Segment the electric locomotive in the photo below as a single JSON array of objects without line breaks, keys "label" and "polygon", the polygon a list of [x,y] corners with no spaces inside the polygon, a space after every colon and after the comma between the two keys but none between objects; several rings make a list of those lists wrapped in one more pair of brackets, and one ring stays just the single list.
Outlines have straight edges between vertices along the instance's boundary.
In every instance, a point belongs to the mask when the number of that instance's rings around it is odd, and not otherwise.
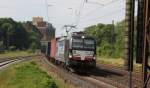
[{"label": "electric locomotive", "polygon": [[55,58],[56,60],[61,62],[65,64],[65,66],[70,67],[74,67],[72,68],[77,67],[77,68],[84,67],[95,67],[96,65],[96,42],[94,38],[89,36],[88,36],[82,32],[73,32],[71,35],[67,36],[61,37],[58,39],[57,40],[56,47],[56,51]]}]

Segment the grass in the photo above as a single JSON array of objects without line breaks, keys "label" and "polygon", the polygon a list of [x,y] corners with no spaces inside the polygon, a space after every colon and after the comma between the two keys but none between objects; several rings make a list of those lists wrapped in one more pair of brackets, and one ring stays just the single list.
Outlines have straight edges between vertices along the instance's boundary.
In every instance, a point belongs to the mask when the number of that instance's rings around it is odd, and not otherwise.
[{"label": "grass", "polygon": [[34,61],[30,61],[26,62],[23,62],[13,65],[10,67],[4,70],[3,69],[1,73],[0,71],[0,88],[58,88],[55,82],[46,72],[42,71]]},{"label": "grass", "polygon": [[[124,60],[121,58],[108,58],[98,57],[97,62],[99,64],[109,64],[113,66],[123,68],[124,66]],[[134,70],[136,71],[140,71],[141,69],[141,65],[140,64],[136,64],[134,60]]]},{"label": "grass", "polygon": [[41,60],[37,60],[36,62],[41,69],[46,72],[50,75],[52,75],[53,79],[55,80],[56,84],[58,87],[59,88],[77,88],[75,86],[67,82],[55,72],[52,68],[45,64],[41,63],[42,61]]},{"label": "grass", "polygon": [[119,65],[120,66],[124,64],[124,62],[122,58],[102,58],[104,57],[100,58],[100,56],[97,60],[97,63],[102,64],[100,63],[105,64],[117,65],[118,66]]},{"label": "grass", "polygon": [[35,53],[31,53],[27,51],[9,51],[7,52],[6,52],[2,54],[0,54],[0,59],[3,58],[11,58],[21,56],[26,56],[33,55]]}]

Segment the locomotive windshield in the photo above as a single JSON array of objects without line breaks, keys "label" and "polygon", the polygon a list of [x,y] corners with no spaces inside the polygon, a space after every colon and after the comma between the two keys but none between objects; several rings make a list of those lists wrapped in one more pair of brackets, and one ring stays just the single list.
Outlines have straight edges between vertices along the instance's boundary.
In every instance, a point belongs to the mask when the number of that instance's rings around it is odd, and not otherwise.
[{"label": "locomotive windshield", "polygon": [[76,39],[74,38],[72,42],[72,48],[83,48],[83,40],[81,39]]},{"label": "locomotive windshield", "polygon": [[73,38],[72,43],[72,48],[75,49],[93,49],[91,50],[95,49],[95,41],[92,39],[90,39],[86,38],[88,39],[77,38]]},{"label": "locomotive windshield", "polygon": [[84,48],[87,49],[95,49],[95,44],[94,40],[90,39],[84,39]]}]

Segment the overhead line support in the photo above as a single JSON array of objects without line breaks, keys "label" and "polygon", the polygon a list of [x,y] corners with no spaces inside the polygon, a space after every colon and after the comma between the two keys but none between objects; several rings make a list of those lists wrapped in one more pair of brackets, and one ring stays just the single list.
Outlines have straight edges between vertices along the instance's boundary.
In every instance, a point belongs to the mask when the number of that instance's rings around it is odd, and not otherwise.
[{"label": "overhead line support", "polygon": [[134,42],[134,12],[135,4],[135,0],[126,0],[126,6],[125,21],[125,58],[124,56],[125,62],[125,69],[129,71],[129,88],[132,88],[132,78],[133,64],[133,56]]}]

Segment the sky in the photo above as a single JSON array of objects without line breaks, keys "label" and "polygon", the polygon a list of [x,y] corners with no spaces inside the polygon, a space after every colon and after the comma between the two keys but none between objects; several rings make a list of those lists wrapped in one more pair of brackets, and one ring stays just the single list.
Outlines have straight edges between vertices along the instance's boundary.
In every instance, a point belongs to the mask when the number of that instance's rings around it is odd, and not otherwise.
[{"label": "sky", "polygon": [[[83,4],[84,0],[0,0],[0,10],[1,12],[0,17],[10,17],[17,21],[31,21],[32,19],[32,17],[39,16],[44,18],[44,20],[49,22],[53,24],[53,25],[56,29],[56,36],[64,35],[65,33],[65,29],[63,29],[63,26],[66,25],[77,25],[77,29],[72,30],[75,31],[80,31],[84,30],[85,27],[99,23],[104,23],[111,24],[113,19],[115,22],[116,23],[124,19],[125,15],[125,0],[87,0],[88,2]],[[47,7],[48,4],[48,9]]]}]

